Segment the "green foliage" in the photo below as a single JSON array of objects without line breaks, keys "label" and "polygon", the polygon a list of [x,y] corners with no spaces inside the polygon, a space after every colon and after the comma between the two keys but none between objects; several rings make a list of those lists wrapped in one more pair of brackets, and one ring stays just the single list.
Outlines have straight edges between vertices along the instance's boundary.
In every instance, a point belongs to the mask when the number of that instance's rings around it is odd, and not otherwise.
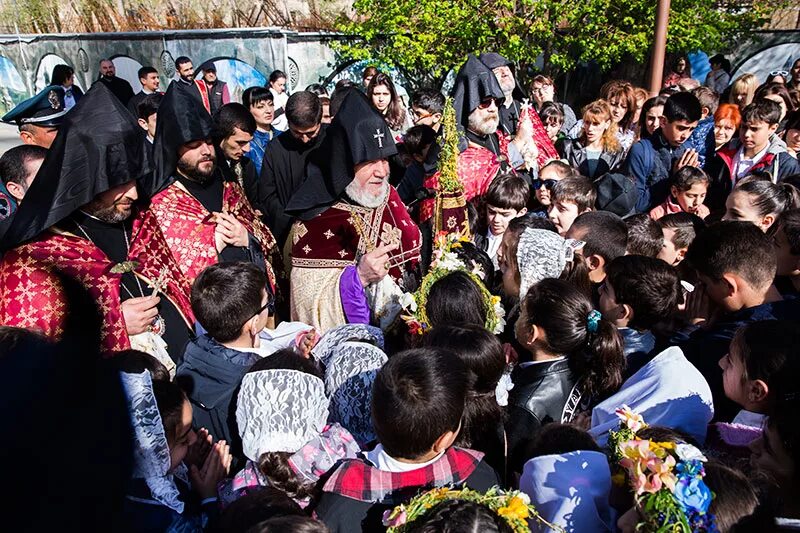
[{"label": "green foliage", "polygon": [[[337,29],[358,38],[338,48],[344,56],[356,59],[374,59],[393,64],[417,86],[441,84],[449,71],[462,63],[468,53],[495,50],[523,66],[534,63],[539,56],[543,56],[545,72],[552,72],[571,69],[580,61],[595,61],[605,70],[626,56],[643,63],[648,57],[653,36],[656,5],[655,0],[448,0],[356,0],[353,5],[356,14],[353,19],[341,19]],[[741,39],[743,34],[764,24],[772,12],[786,4],[788,0],[754,0],[750,9],[720,7],[719,0],[672,0],[667,47],[669,53],[702,49],[712,51],[724,49]]]}]

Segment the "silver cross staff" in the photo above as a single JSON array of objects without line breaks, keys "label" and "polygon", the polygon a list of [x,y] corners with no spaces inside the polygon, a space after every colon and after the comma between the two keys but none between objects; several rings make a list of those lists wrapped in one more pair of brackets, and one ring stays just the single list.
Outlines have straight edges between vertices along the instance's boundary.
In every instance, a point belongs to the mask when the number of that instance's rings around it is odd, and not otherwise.
[{"label": "silver cross staff", "polygon": [[379,148],[383,148],[382,141],[382,140],[385,135],[385,134],[381,132],[380,128],[376,129],[376,134],[372,137],[376,138],[379,144]]},{"label": "silver cross staff", "polygon": [[167,266],[161,268],[159,273],[159,277],[153,282],[149,283],[149,287],[153,288],[152,296],[156,296],[163,291],[162,289],[167,285],[168,281],[169,271]]}]

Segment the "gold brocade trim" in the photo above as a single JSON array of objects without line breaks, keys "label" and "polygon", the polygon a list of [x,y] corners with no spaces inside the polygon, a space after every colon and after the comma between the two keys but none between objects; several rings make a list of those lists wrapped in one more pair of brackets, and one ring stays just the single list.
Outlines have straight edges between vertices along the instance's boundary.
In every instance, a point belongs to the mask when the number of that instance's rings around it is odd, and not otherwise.
[{"label": "gold brocade trim", "polygon": [[441,206],[444,209],[448,209],[464,207],[466,206],[466,200],[463,194],[456,197],[440,198]]},{"label": "gold brocade trim", "polygon": [[295,267],[320,268],[342,268],[354,265],[356,261],[352,260],[319,259],[306,259],[294,257],[292,259],[292,266]]}]

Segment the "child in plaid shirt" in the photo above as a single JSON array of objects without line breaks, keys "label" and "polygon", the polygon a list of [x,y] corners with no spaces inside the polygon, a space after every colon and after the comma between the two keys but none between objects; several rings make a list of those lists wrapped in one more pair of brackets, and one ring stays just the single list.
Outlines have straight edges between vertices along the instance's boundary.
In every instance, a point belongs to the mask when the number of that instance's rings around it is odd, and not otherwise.
[{"label": "child in plaid shirt", "polygon": [[334,470],[324,484],[315,513],[333,532],[386,531],[381,524],[381,514],[424,490],[451,485],[464,485],[481,492],[499,483],[497,473],[483,461],[483,453],[451,446],[459,432],[467,392],[468,376],[464,364],[454,355],[441,348],[425,348],[405,351],[392,357],[379,372],[373,386],[372,417],[379,444],[371,451],[363,453],[357,459],[345,460]]}]

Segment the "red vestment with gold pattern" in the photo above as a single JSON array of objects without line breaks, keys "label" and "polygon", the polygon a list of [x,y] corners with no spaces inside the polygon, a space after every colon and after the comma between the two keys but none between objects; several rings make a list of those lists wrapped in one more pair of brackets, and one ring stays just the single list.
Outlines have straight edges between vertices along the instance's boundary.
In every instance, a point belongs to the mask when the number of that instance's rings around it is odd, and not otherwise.
[{"label": "red vestment with gold pattern", "polygon": [[[210,212],[176,180],[152,198],[150,208],[156,216],[171,251],[187,278],[191,282],[208,266],[216,264],[219,260],[214,237],[216,225]],[[266,263],[266,271],[272,291],[276,294],[276,282],[280,280],[282,286],[286,279],[281,257],[273,235],[257,215],[245,195],[240,185],[232,181],[225,181],[222,206],[223,211],[234,216],[259,243]],[[280,278],[276,280],[276,272]]]},{"label": "red vestment with gold pattern", "polygon": [[[464,194],[467,201],[486,194],[491,183],[498,173],[502,164],[501,157],[509,160],[507,139],[498,129],[497,136],[501,156],[499,157],[490,150],[471,142],[468,148],[459,154],[457,165],[457,175],[464,188]],[[421,222],[425,222],[433,216],[435,204],[435,199],[426,199],[421,202],[419,214]],[[425,180],[423,186],[429,189],[438,190],[438,171]]]},{"label": "red vestment with gold pattern", "polygon": [[[51,270],[58,269],[81,282],[98,305],[103,316],[102,347],[104,351],[117,351],[131,348],[121,308],[120,296],[122,272],[111,272],[116,265],[91,241],[53,227],[34,240],[9,251],[0,262],[0,323],[5,325],[40,330],[45,336],[57,338],[62,332],[66,304],[58,279]],[[176,263],[154,216],[148,209],[138,213],[133,223],[130,247],[127,260],[136,263],[133,273],[151,286],[158,278],[165,281],[162,292],[181,314],[189,328],[193,328],[194,320],[189,298],[191,286]]]},{"label": "red vestment with gold pattern", "polygon": [[397,283],[402,283],[403,271],[406,267],[415,267],[420,260],[421,234],[418,227],[409,215],[406,207],[393,187],[390,187],[390,193],[383,208],[370,208],[339,202],[308,221],[295,221],[292,233],[292,266],[303,268],[343,268],[356,264],[357,258],[375,248],[392,244],[399,245],[390,253],[390,265],[389,274]]}]

